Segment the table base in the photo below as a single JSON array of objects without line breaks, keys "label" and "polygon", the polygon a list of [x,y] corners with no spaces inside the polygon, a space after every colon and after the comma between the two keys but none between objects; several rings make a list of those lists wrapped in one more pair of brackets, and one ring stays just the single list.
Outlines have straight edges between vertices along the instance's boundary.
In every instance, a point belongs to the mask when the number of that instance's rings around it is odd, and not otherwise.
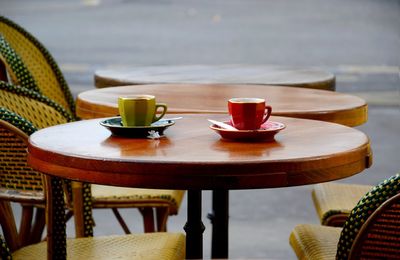
[{"label": "table base", "polygon": [[205,229],[201,219],[202,208],[202,194],[201,190],[188,190],[188,202],[187,217],[187,221],[184,227],[186,234],[186,259],[203,259],[203,233]]},{"label": "table base", "polygon": [[229,249],[229,190],[213,190],[212,199],[212,213],[208,214],[208,218],[211,220],[212,226],[212,235],[211,258],[214,259],[228,259]]}]

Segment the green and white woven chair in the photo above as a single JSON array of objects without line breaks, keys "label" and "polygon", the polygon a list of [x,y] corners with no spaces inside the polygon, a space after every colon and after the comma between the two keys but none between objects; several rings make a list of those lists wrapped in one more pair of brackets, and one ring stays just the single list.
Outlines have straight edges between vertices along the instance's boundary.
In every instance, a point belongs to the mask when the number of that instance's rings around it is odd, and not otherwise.
[{"label": "green and white woven chair", "polygon": [[[38,40],[20,26],[3,16],[0,16],[0,34],[5,41],[1,49],[2,57],[12,82],[16,85],[20,85],[29,89],[37,91],[53,100],[62,106],[73,115],[75,115],[75,102],[67,84],[58,66],[50,54]],[[19,59],[17,60],[11,60],[9,59]]]},{"label": "green and white woven chair", "polygon": [[[40,93],[44,96],[48,97],[59,104],[76,120],[75,109],[75,103],[66,81],[56,63],[50,54],[40,42],[33,36],[21,27],[5,17],[0,16],[0,60],[2,60],[12,81],[18,85]],[[117,208],[138,208],[143,217],[145,232],[162,231],[166,230],[168,216],[177,214],[185,192],[181,190],[165,190],[137,189],[96,185],[92,185],[93,205],[94,208],[111,208],[117,219],[126,233],[130,233],[129,229],[120,214]]]},{"label": "green and white woven chair", "polygon": [[344,225],[343,228],[304,224],[296,226],[292,232],[289,241],[294,251],[299,259],[315,259],[319,260],[340,259],[399,259],[400,253],[400,173],[387,179],[374,187],[361,198],[351,212]]},{"label": "green and white woven chair", "polygon": [[[64,204],[64,198],[69,196],[64,195],[63,181],[58,178],[45,176],[31,169],[26,163],[26,146],[29,135],[36,131],[36,127],[29,121],[5,108],[0,107],[0,192],[0,222],[6,241],[0,236],[0,259],[67,259],[95,259],[185,259],[185,239],[183,234],[177,233],[156,233],[97,237],[89,237],[66,240]],[[10,206],[10,201],[37,205],[44,208],[49,221],[47,227],[48,234],[47,241],[25,246],[18,237],[15,225],[14,215]],[[81,213],[84,220],[85,230],[89,236],[92,230],[91,211],[91,201],[83,199]],[[56,117],[63,118],[59,111],[50,106],[43,104],[35,104],[38,109],[52,110],[50,114]],[[90,195],[90,186],[86,185],[84,189],[84,198]]]},{"label": "green and white woven chair", "polygon": [[[150,232],[154,231],[154,219],[151,211],[153,207],[157,208],[157,212],[164,218],[158,219],[158,231],[165,231],[166,227],[166,222],[168,214],[176,213],[182,200],[182,196],[173,196],[175,191],[171,191],[124,188],[109,186],[92,185],[92,199],[94,208],[124,207],[129,208],[137,208],[142,212],[145,222],[145,231]],[[73,120],[69,113],[53,101],[45,97],[34,91],[7,83],[0,81],[0,90],[1,96],[0,105],[23,116],[35,124],[39,128],[47,127],[53,125],[69,122]],[[49,112],[48,109],[44,109],[43,106],[50,106],[60,112],[63,118],[56,117]],[[170,207],[177,210],[174,212],[169,212]],[[125,228],[127,234],[130,231]]]},{"label": "green and white woven chair", "polygon": [[[30,123],[10,111],[0,107],[0,213],[0,222],[10,247],[14,249],[24,245],[30,244],[41,240],[41,234],[44,227],[44,208],[45,204],[42,175],[33,170],[27,165],[25,156],[26,142],[27,137],[36,130]],[[18,234],[16,224],[12,220],[14,219],[10,202],[19,202],[22,206],[22,210],[20,234]],[[37,208],[37,219],[35,227],[30,226],[34,208]]]},{"label": "green and white woven chair", "polygon": [[[60,106],[48,99],[35,92],[29,91],[23,94],[23,88],[15,88],[16,93],[10,92],[14,87],[0,80],[0,107],[2,110],[2,119],[15,124],[21,131],[16,131],[19,129],[11,129],[20,134],[20,135],[13,134],[2,125],[0,144],[1,148],[0,153],[0,195],[2,210],[2,216],[7,219],[11,216],[10,204],[6,201],[11,201],[20,203],[22,207],[22,216],[18,235],[16,231],[15,224],[10,227],[8,234],[15,234],[9,238],[6,237],[12,249],[17,245],[23,246],[40,241],[45,222],[44,207],[45,204],[42,174],[32,170],[26,163],[26,135],[30,134],[38,128],[42,128],[57,124],[68,122],[72,119],[66,111]],[[3,111],[8,111],[19,110],[21,114],[35,122],[35,127],[30,123],[24,122],[23,119],[12,121],[13,117],[8,113]],[[40,115],[47,116],[44,120]],[[33,224],[32,221],[35,214],[35,220]]]}]

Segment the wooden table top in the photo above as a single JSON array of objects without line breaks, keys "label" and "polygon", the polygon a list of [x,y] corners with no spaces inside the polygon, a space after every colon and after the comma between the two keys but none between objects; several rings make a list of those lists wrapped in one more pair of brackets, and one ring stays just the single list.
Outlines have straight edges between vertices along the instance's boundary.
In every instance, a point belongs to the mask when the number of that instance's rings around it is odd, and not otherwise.
[{"label": "wooden table top", "polygon": [[110,185],[145,188],[180,189],[243,189],[281,187],[323,182],[343,178],[360,172],[371,165],[371,156],[369,140],[365,134],[353,128],[321,121],[281,117],[271,117],[271,121],[277,121],[285,124],[286,128],[276,135],[274,142],[254,142],[250,143],[225,140],[209,128],[208,118],[222,120],[225,116],[213,114],[184,114],[182,119],[165,131],[166,136],[159,139],[136,139],[112,136],[110,132],[99,124],[100,119],[84,120],[42,129],[30,136],[28,148],[28,161],[32,167],[44,173],[70,179]]},{"label": "wooden table top", "polygon": [[228,65],[199,65],[159,66],[145,66],[122,69],[99,70],[95,72],[95,86],[99,88],[115,86],[142,84],[177,83],[202,83],[211,84],[215,83],[228,84],[257,84],[278,85],[293,86],[318,89],[331,90],[335,90],[335,76],[328,72],[315,68],[288,67],[282,66],[252,65],[234,64]]},{"label": "wooden table top", "polygon": [[168,104],[168,113],[218,113],[227,114],[227,100],[233,97],[254,97],[265,98],[268,104],[272,106],[272,114],[278,116],[287,116],[300,118],[313,119],[343,124],[349,126],[355,126],[363,124],[367,121],[367,106],[366,101],[358,97],[341,93],[321,90],[277,86],[255,85],[198,84],[157,84],[155,85],[138,85],[97,89],[86,91],[79,94],[77,98],[77,112],[78,116],[85,119],[114,116],[119,114],[117,104],[118,97],[121,96],[135,94],[148,94],[155,95],[158,102],[162,102]]}]

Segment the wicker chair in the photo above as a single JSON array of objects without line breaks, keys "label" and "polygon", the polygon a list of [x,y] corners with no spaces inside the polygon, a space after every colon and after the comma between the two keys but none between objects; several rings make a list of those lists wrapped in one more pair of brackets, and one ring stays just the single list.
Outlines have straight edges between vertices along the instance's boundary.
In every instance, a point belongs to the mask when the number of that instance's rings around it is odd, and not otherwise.
[{"label": "wicker chair", "polygon": [[[0,176],[0,223],[7,242],[5,242],[0,235],[0,259],[66,259],[67,254],[69,259],[185,259],[185,239],[183,234],[177,233],[158,233],[100,237],[91,237],[65,240],[65,227],[64,200],[63,183],[61,179],[45,176],[31,169],[26,163],[25,153],[28,136],[37,129],[27,120],[4,108],[0,108],[0,145],[1,149],[0,160],[1,171]],[[48,223],[47,228],[48,232],[47,241],[25,246],[18,237],[10,201],[14,201],[23,203],[36,204],[46,209]],[[83,203],[80,217],[84,219],[85,229],[90,233],[92,229],[90,199],[89,202]],[[54,117],[58,116],[61,121],[64,116],[50,106],[36,104],[42,109],[52,110]],[[86,186],[84,194],[90,194],[90,186]],[[46,258],[49,253],[51,258]]]},{"label": "wicker chair", "polygon": [[[0,81],[0,106],[16,112],[20,115],[32,122],[39,128],[68,122],[73,120],[67,111],[53,101],[43,96],[36,92],[24,88]],[[134,197],[138,189],[116,188],[110,188],[110,193],[114,189],[121,193],[125,190],[125,197],[113,199],[112,195],[106,198],[92,196],[92,201],[94,206],[102,207],[103,200],[112,200],[113,205],[120,207],[136,207],[140,208],[144,203],[146,208],[151,203],[155,203],[159,208],[161,204],[168,210],[166,201],[172,202],[171,198],[156,197],[153,192],[152,197]],[[27,213],[23,223],[21,222],[21,236],[24,234],[30,234],[30,226],[24,223],[31,223],[33,209],[32,206],[37,206],[26,204]],[[75,222],[77,235],[81,236],[84,232],[82,222]],[[37,236],[27,235],[24,244],[28,244],[33,242],[37,242]],[[82,188],[77,185],[72,185],[75,192]],[[40,223],[44,223],[43,214],[39,215],[36,220],[41,216]],[[39,239],[42,230],[35,231],[35,235],[38,232]],[[43,228],[43,224],[39,226],[34,223],[34,227]],[[166,220],[159,220],[158,223],[164,223],[164,228]],[[155,228],[152,222],[148,229]],[[153,216],[151,216],[149,221],[153,221]],[[142,194],[146,192],[148,190],[143,190]],[[104,186],[107,192],[108,187]],[[159,225],[158,230],[162,229]],[[98,185],[92,185],[93,188]],[[57,111],[56,115],[54,111]],[[101,194],[99,191],[97,194]]]},{"label": "wicker chair", "polygon": [[338,227],[342,227],[343,226],[351,211],[356,205],[360,198],[370,190],[374,186],[353,184],[331,183],[324,183],[322,184],[318,184],[313,187],[312,193],[312,197],[316,211],[322,225]]},{"label": "wicker chair", "polygon": [[[38,40],[18,25],[4,17],[0,16],[0,58],[4,63],[11,81],[22,86],[40,93],[50,98],[65,108],[71,115],[75,119],[77,119],[75,112],[75,103],[67,84],[61,72],[56,63],[50,54]],[[143,217],[145,232],[162,231],[166,231],[168,216],[177,214],[184,195],[184,191],[178,190],[163,190],[137,189],[105,186],[99,185],[92,185],[93,204],[93,208],[111,208],[117,219],[126,233],[130,232],[125,222],[119,213],[118,208],[138,208]]]},{"label": "wicker chair", "polygon": [[[21,85],[29,89],[37,91],[53,100],[62,106],[73,115],[75,115],[75,102],[66,82],[59,68],[50,54],[39,41],[21,27],[5,17],[0,16],[0,35],[2,35],[11,49],[5,49],[4,45],[2,46],[3,62],[5,62],[6,67],[12,82],[17,85]],[[8,58],[10,57],[15,58],[20,57],[20,61],[13,61],[14,65]],[[21,70],[24,66],[27,70]],[[16,56],[14,52],[18,54]]]},{"label": "wicker chair", "polygon": [[345,223],[343,228],[322,226],[306,224],[296,226],[290,236],[290,243],[294,251],[299,259],[316,259],[320,260],[337,259],[399,259],[400,253],[400,174],[397,174],[377,185],[364,195],[357,205],[352,211]]},{"label": "wicker chair", "polygon": [[[12,249],[35,242],[40,241],[42,232],[44,225],[44,208],[45,204],[42,175],[31,169],[26,163],[26,158],[23,156],[26,152],[26,137],[36,130],[30,123],[26,122],[22,118],[18,120],[13,118],[18,118],[15,114],[3,108],[0,108],[0,185],[0,220],[9,245]],[[20,202],[22,206],[21,229],[21,234],[18,235],[16,225],[8,220],[13,219],[12,209],[9,201]],[[31,221],[34,208],[37,208],[36,216],[37,216],[36,226],[31,228]],[[12,125],[7,122],[14,122]]]},{"label": "wicker chair", "polygon": [[[22,216],[18,236],[16,232],[15,224],[5,225],[13,228],[5,233],[17,235],[10,237],[5,236],[12,249],[16,245],[23,246],[40,241],[45,222],[44,215],[44,194],[42,174],[32,170],[26,163],[26,142],[18,141],[12,134],[8,139],[9,132],[6,131],[2,132],[0,156],[0,188],[1,198],[20,203],[22,207]],[[20,127],[26,134],[30,134],[38,128],[42,128],[72,121],[72,117],[59,105],[47,98],[35,92],[0,81],[0,108],[7,111],[16,110],[31,122],[35,122],[35,126],[19,121]],[[2,201],[2,206],[5,213],[2,220],[5,221],[10,218],[12,212],[9,203]],[[92,230],[85,230],[83,221],[79,221],[80,225],[76,225],[81,235],[86,236],[92,235]],[[72,186],[66,182],[69,191],[67,199],[68,204],[72,209]],[[88,188],[88,192],[83,193],[84,198],[91,197],[90,190],[90,185],[84,183],[82,189]],[[13,118],[7,113],[3,113],[7,119]],[[35,222],[31,222],[36,208]],[[91,200],[84,200],[83,202],[75,201],[81,204]],[[83,212],[78,212],[77,216],[84,214]]]}]

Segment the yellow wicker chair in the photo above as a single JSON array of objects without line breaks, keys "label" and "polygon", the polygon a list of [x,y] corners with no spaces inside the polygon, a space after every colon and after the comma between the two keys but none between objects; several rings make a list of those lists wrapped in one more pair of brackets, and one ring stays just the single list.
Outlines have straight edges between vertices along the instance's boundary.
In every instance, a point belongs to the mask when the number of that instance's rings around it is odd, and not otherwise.
[{"label": "yellow wicker chair", "polygon": [[[13,111],[23,116],[35,124],[39,128],[72,121],[72,117],[59,105],[47,98],[31,90],[0,81],[0,106]],[[174,202],[173,198],[160,196],[166,196],[164,192],[155,190],[155,192],[159,192],[160,197],[156,197],[153,193],[147,197],[142,196],[148,191],[143,189],[143,192],[135,197],[136,189],[129,189],[116,187],[112,188],[104,186],[105,190],[110,191],[106,198],[92,196],[93,205],[97,207],[102,207],[105,200],[115,200],[111,203],[117,207],[136,207],[145,212],[147,205],[160,207],[162,206],[166,209],[164,213],[168,214],[168,207]],[[76,221],[76,226],[77,234],[82,234],[83,225]],[[23,223],[31,223],[32,213],[28,214],[22,214],[27,217]],[[116,200],[112,196],[115,192],[113,189],[120,193],[126,191],[120,199],[116,194]],[[37,236],[32,242],[33,236],[27,236],[28,240],[25,244],[37,241]],[[154,226],[152,222],[146,227],[148,231],[153,231]],[[162,223],[166,227],[166,219],[159,219],[158,224]],[[26,205],[28,212],[33,212],[32,205]],[[21,227],[27,226],[29,231],[29,225],[21,223]],[[158,231],[163,231],[162,227],[158,226]],[[43,228],[43,224],[39,226],[34,223],[34,227],[38,226]],[[150,216],[150,221],[153,221],[153,216]],[[81,189],[77,185],[76,190]],[[30,233],[27,231],[21,234]],[[92,187],[97,187],[97,185],[92,185]],[[177,201],[178,205],[182,202]],[[43,218],[40,223],[44,222]],[[41,232],[37,235],[40,237]],[[56,115],[53,111],[57,111]],[[109,204],[104,205],[110,207]],[[26,230],[24,228],[20,230]],[[102,194],[98,192],[97,194]]]},{"label": "yellow wicker chair", "polygon": [[322,225],[338,227],[342,227],[349,215],[351,211],[355,206],[361,197],[369,191],[374,186],[366,185],[349,184],[337,183],[325,183],[321,184],[318,184],[313,187],[312,194],[312,199],[318,216]]},{"label": "yellow wicker chair", "polygon": [[304,224],[296,226],[292,232],[289,239],[291,246],[299,259],[319,260],[342,259],[399,259],[400,253],[400,174],[397,174],[377,185],[364,195],[351,212],[343,227],[344,228]]},{"label": "yellow wicker chair", "polygon": [[[25,156],[23,156],[26,152],[26,136],[34,132],[36,129],[28,123],[23,120],[18,120],[19,128],[9,124],[5,119],[11,120],[15,115],[4,108],[0,108],[0,204],[0,220],[9,245],[13,249],[25,245],[40,241],[43,228],[45,224],[44,217],[44,209],[45,201],[44,197],[42,175],[33,170],[27,165]],[[13,217],[10,201],[21,203],[22,207],[21,225],[20,228],[21,233],[18,234],[15,223],[10,221]],[[30,226],[35,207],[37,209],[36,216],[37,219],[35,227]]]},{"label": "yellow wicker chair", "polygon": [[[23,246],[40,241],[45,223],[44,214],[44,199],[42,174],[32,170],[26,163],[26,141],[25,135],[37,130],[30,124],[22,122],[20,128],[25,134],[21,132],[19,136],[15,136],[3,125],[1,133],[0,145],[1,149],[0,166],[0,195],[2,210],[2,215],[5,219],[10,218],[12,212],[8,201],[20,202],[22,209],[22,214],[20,226],[20,233],[17,235],[15,225],[9,226],[7,234],[15,234],[7,239],[12,249],[17,245]],[[22,115],[23,114],[36,123],[37,127],[41,128],[66,122],[73,119],[67,117],[70,115],[60,107],[51,107],[42,102],[46,101],[52,102],[44,97],[41,103],[40,97],[37,93],[37,100],[29,97],[25,97],[5,90],[1,86],[6,86],[6,83],[0,81],[0,105],[1,109],[19,107]],[[40,120],[40,112],[49,117],[44,120]],[[35,220],[32,226],[32,219],[35,213]],[[16,138],[21,136],[25,138]],[[13,129],[18,133],[17,129]]]},{"label": "yellow wicker chair", "polygon": [[[0,15],[0,33],[11,47],[19,56],[23,64],[29,71],[19,71],[16,67],[11,68],[12,64],[8,63],[3,54],[3,59],[12,82],[17,85],[21,85],[32,90],[37,91],[53,100],[62,106],[73,115],[75,114],[75,102],[66,82],[60,70],[50,54],[43,46],[43,45],[21,27],[10,20]],[[29,79],[24,79],[27,74],[34,79],[33,80]]]},{"label": "yellow wicker chair", "polygon": [[[50,54],[38,40],[18,25],[4,17],[0,16],[0,36],[3,35],[3,42],[0,38],[0,58],[4,63],[8,73],[12,81],[26,88],[39,92],[55,101],[61,105],[76,119],[75,110],[75,104],[72,95],[64,78],[56,63]],[[92,185],[93,205],[94,208],[111,208],[117,219],[126,233],[130,233],[129,229],[119,213],[118,208],[138,208],[143,217],[145,232],[162,231],[166,231],[168,216],[177,214],[184,195],[184,191],[178,190],[163,190],[137,189],[105,186],[99,185]]]},{"label": "yellow wicker chair", "polygon": [[[0,259],[48,259],[46,254],[50,254],[51,259],[66,259],[66,255],[70,259],[185,259],[185,239],[183,234],[177,233],[158,233],[100,237],[91,237],[65,240],[65,230],[64,197],[61,179],[50,177],[45,177],[41,174],[32,170],[26,163],[26,158],[20,154],[25,153],[28,136],[37,129],[28,121],[13,112],[1,107],[0,112],[0,130],[1,142],[0,165],[1,169],[0,174],[0,222],[7,244],[0,235]],[[20,241],[17,235],[13,213],[8,201],[13,201],[25,203],[35,203],[46,209],[46,213],[49,220],[47,227],[48,233],[47,241],[27,246]],[[86,229],[91,231],[91,210],[90,203],[85,203],[82,209]],[[52,110],[54,117],[64,118],[53,107],[37,105],[38,108]],[[12,173],[8,168],[13,169]],[[17,172],[18,168],[22,169]]]}]

